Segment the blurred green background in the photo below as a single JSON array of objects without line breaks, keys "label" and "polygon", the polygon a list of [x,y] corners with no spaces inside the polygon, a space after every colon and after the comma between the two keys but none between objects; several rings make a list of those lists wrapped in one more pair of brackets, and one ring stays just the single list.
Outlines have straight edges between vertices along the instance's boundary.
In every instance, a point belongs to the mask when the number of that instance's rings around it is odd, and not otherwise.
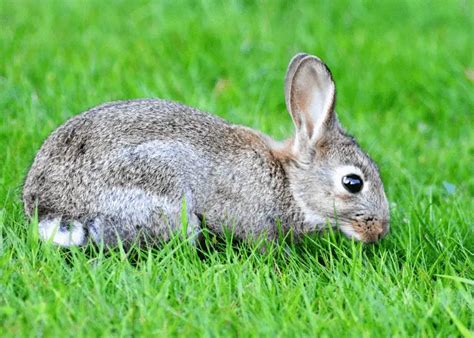
[{"label": "blurred green background", "polygon": [[[470,336],[474,327],[472,314],[474,197],[474,6],[472,1],[155,1],[2,1],[0,7],[0,322],[4,335],[133,335],[166,334],[268,336],[322,335],[373,336],[381,335]],[[20,195],[22,181],[37,149],[50,132],[70,117],[105,101],[145,97],[157,97],[178,101],[215,113],[235,123],[251,126],[281,139],[292,134],[292,123],[284,105],[283,80],[288,62],[295,53],[303,51],[321,57],[333,71],[338,93],[336,110],[343,124],[379,164],[392,210],[392,234],[377,246],[363,247],[337,235],[312,238],[300,248],[294,248],[294,258],[248,254],[245,249],[227,248],[205,260],[196,259],[195,253],[165,248],[162,253],[140,253],[146,257],[135,266],[120,255],[90,257],[79,250],[66,253],[38,243],[23,215]]]}]

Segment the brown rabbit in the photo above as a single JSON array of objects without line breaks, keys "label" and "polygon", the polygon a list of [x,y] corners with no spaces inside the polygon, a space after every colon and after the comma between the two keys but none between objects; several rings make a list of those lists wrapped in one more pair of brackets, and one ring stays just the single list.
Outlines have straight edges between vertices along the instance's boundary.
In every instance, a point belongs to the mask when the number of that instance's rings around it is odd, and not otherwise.
[{"label": "brown rabbit", "polygon": [[181,213],[184,198],[188,222],[187,231],[190,236],[198,235],[203,224],[217,233],[230,228],[238,239],[253,238],[263,235],[272,239],[291,230],[296,237],[330,227],[336,227],[349,237],[366,242],[373,242],[383,237],[389,229],[389,208],[377,167],[340,125],[334,111],[335,87],[330,71],[319,58],[305,54],[298,54],[290,61],[285,84],[286,105],[295,125],[295,137],[282,143],[249,128],[230,124],[222,119],[178,103],[153,99],[124,101],[104,104],[72,118],[53,132],[41,147],[27,176],[23,192],[26,215],[32,216],[37,208],[40,237],[62,246],[83,245],[90,240],[114,246],[118,238],[125,243],[165,240],[181,228]]}]

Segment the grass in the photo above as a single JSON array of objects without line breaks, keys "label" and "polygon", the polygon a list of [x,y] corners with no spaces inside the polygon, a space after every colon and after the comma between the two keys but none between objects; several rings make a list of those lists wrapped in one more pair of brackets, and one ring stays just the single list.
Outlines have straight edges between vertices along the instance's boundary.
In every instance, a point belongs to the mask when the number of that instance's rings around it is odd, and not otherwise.
[{"label": "grass", "polygon": [[[472,1],[330,1],[231,1],[227,2],[131,1],[5,1],[0,1],[0,335],[5,336],[268,336],[473,336],[474,238],[474,131],[474,25]],[[380,165],[392,211],[392,232],[378,245],[366,246],[333,234],[309,238],[285,252],[279,244],[262,253],[248,244],[208,243],[212,248],[200,253],[184,241],[174,240],[160,250],[134,251],[128,255],[119,249],[107,253],[93,248],[60,249],[38,241],[33,224],[24,219],[20,195],[22,182],[37,149],[50,132],[69,117],[102,102],[126,98],[159,97],[180,101],[282,138],[292,134],[291,120],[285,109],[283,94],[283,75],[290,57],[299,50],[318,55],[331,66],[338,88],[337,111],[344,125]]]}]

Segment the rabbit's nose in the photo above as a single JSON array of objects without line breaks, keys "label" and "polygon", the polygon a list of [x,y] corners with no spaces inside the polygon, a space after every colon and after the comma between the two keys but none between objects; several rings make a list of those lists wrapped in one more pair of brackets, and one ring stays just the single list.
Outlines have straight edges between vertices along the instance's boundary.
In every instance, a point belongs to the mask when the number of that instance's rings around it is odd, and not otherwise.
[{"label": "rabbit's nose", "polygon": [[366,243],[373,243],[378,241],[384,237],[388,233],[389,229],[389,223],[388,219],[384,218],[379,218],[374,216],[370,216],[365,218],[352,221],[352,226],[355,231],[360,237],[361,240]]},{"label": "rabbit's nose", "polygon": [[377,241],[383,238],[388,232],[389,228],[388,221],[384,220],[379,220],[373,217],[369,217],[371,218],[366,219],[363,226],[362,231],[362,237],[364,242],[368,243],[372,243]]},{"label": "rabbit's nose", "polygon": [[383,231],[382,227],[372,227],[371,229],[365,232],[363,238],[364,238],[364,242],[369,243],[373,243],[379,240],[383,237]]}]

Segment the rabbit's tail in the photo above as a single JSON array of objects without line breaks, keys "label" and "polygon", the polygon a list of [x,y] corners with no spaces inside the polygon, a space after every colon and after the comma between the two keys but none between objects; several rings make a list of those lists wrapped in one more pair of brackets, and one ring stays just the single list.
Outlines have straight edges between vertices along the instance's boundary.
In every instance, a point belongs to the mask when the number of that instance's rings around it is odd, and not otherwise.
[{"label": "rabbit's tail", "polygon": [[65,247],[86,245],[90,235],[94,238],[95,228],[88,225],[85,225],[76,220],[68,220],[60,216],[55,217],[47,217],[40,221],[38,225],[39,237],[45,241],[50,241],[55,244]]}]

